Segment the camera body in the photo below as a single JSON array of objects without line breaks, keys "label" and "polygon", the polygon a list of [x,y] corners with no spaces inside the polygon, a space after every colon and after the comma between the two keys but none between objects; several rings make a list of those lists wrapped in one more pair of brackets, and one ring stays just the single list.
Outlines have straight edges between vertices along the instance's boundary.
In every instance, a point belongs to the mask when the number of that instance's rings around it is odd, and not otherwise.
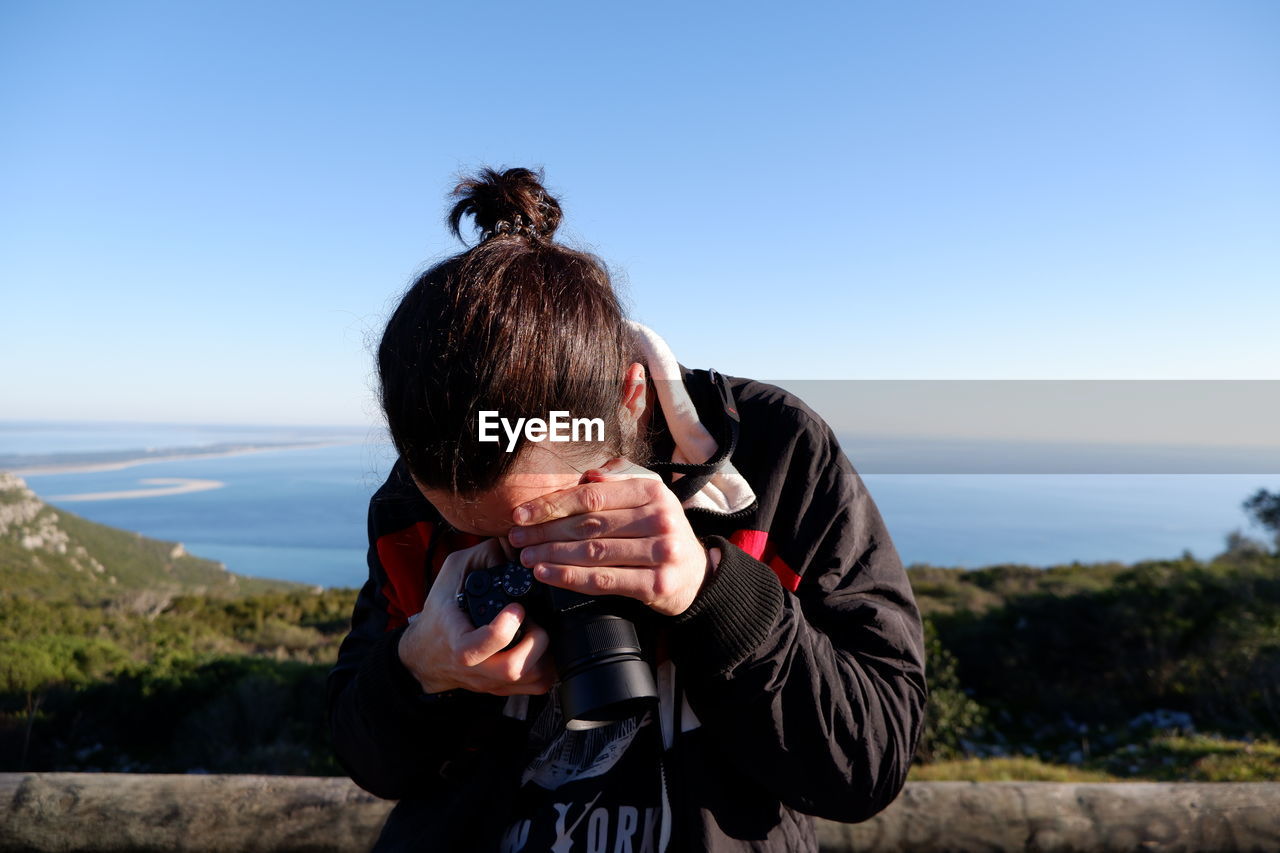
[{"label": "camera body", "polygon": [[551,640],[550,648],[559,677],[557,688],[562,711],[569,728],[584,728],[596,723],[626,718],[637,713],[658,698],[651,665],[644,659],[635,624],[623,614],[632,606],[629,600],[615,596],[590,596],[542,583],[522,564],[512,561],[499,566],[468,572],[457,601],[477,627],[489,624],[509,603],[520,602],[526,609],[526,619],[543,626]]}]

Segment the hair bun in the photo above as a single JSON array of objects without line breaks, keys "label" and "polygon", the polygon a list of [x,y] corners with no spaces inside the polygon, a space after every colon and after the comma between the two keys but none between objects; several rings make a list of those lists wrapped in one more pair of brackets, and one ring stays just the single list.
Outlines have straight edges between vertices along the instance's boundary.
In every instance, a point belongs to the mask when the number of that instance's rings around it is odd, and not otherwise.
[{"label": "hair bun", "polygon": [[562,218],[560,204],[541,186],[542,175],[525,168],[513,168],[500,172],[491,168],[483,168],[477,176],[463,179],[452,191],[451,197],[458,199],[449,213],[448,222],[453,233],[461,239],[460,222],[465,215],[471,215],[475,226],[485,238],[503,233],[513,233],[541,239],[551,239]]}]

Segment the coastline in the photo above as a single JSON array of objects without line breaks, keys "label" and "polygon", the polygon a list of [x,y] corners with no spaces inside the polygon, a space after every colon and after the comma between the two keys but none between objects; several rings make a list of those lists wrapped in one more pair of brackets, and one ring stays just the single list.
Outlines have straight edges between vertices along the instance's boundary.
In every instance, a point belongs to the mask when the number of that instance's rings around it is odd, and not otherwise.
[{"label": "coastline", "polygon": [[90,473],[120,470],[150,463],[227,457],[255,453],[322,448],[360,444],[357,440],[331,440],[325,441],[270,445],[252,445],[223,449],[214,449],[207,452],[191,451],[181,451],[163,455],[97,462],[71,462],[60,464],[42,464],[21,468],[10,469],[9,473],[19,477],[28,476]]}]

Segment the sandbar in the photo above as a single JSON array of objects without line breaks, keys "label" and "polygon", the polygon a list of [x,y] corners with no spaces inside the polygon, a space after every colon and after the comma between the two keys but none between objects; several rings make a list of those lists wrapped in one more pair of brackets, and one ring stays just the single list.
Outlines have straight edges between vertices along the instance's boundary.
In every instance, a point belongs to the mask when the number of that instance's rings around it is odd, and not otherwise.
[{"label": "sandbar", "polygon": [[237,447],[230,449],[217,449],[206,452],[195,450],[176,451],[169,454],[100,462],[81,462],[37,464],[8,470],[15,476],[26,476],[93,473],[118,470],[151,463],[227,457],[256,453],[310,449],[317,449],[363,443],[355,440],[346,441],[336,440],[303,443]]},{"label": "sandbar", "polygon": [[47,503],[60,503],[132,499],[167,496],[212,490],[224,487],[225,482],[215,480],[183,478],[149,478],[138,480],[140,484],[149,486],[153,488],[62,495],[46,498]]}]

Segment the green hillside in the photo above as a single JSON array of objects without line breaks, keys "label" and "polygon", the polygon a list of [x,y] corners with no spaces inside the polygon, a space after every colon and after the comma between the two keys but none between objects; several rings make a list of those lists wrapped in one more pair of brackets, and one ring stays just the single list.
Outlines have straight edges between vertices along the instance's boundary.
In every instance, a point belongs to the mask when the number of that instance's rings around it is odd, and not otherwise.
[{"label": "green hillside", "polygon": [[186,553],[184,546],[91,522],[41,502],[17,477],[0,471],[0,770],[41,769],[187,770],[260,768],[265,772],[338,773],[322,735],[323,678],[347,629],[355,592],[235,575],[221,564]]},{"label": "green hillside", "polygon": [[[1122,778],[1259,781],[1280,779],[1280,554],[1251,547],[1231,549],[1206,562],[1191,558],[1037,568],[1007,564],[969,571],[918,566],[908,572],[926,622],[930,668],[930,725],[916,759],[937,767],[919,769],[915,778],[1053,778],[1065,768],[1073,774],[1103,773]],[[991,776],[977,770],[977,759],[991,761]]]},{"label": "green hillside", "polygon": [[0,590],[13,594],[36,596],[46,600],[69,600],[82,602],[131,601],[142,609],[162,608],[166,601],[179,594],[236,597],[305,587],[287,582],[251,578],[228,572],[222,564],[188,554],[180,543],[165,542],[95,523],[43,503],[18,477],[0,471]]},{"label": "green hillside", "polygon": [[[971,570],[915,565],[907,571],[925,622],[929,699],[926,729],[910,773],[914,779],[997,779],[1251,781],[1280,780],[1280,549],[1233,534],[1224,552],[1209,560],[1182,559],[1035,567],[1007,564]],[[0,771],[28,770],[341,774],[327,742],[324,681],[349,626],[356,590],[314,588],[238,577],[171,544],[96,525],[44,505],[12,477],[0,486]]]}]

